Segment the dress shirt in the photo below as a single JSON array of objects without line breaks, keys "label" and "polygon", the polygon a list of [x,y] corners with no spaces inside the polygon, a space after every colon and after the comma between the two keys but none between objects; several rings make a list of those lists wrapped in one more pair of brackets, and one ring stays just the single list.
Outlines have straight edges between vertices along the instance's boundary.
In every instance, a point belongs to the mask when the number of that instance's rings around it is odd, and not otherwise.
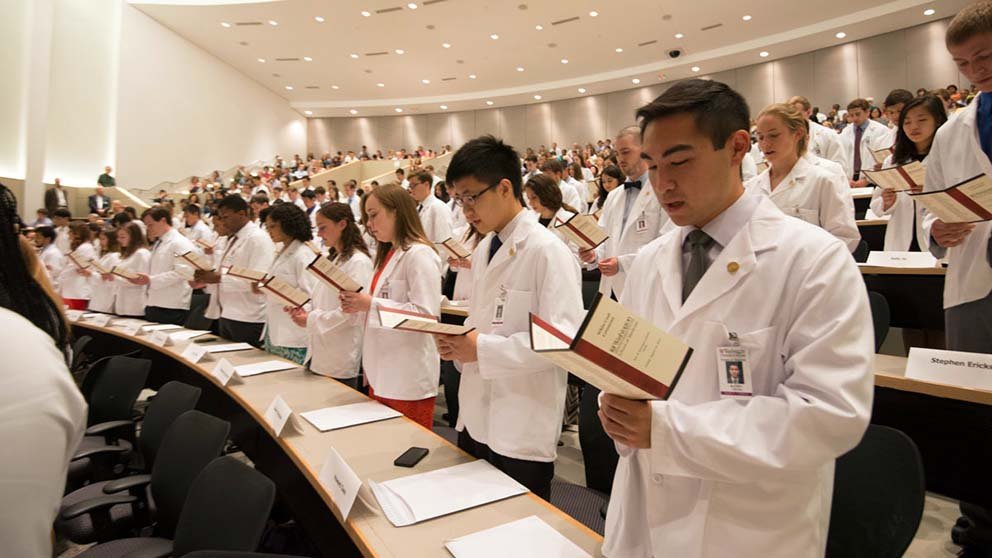
[{"label": "dress shirt", "polygon": [[194,245],[176,230],[171,227],[168,232],[161,236],[152,248],[148,271],[150,281],[147,290],[147,306],[163,308],[185,310],[189,310],[192,291],[187,279],[176,270],[183,269],[189,270],[190,266],[176,257],[190,251],[195,251]]},{"label": "dress shirt", "polygon": [[[715,241],[707,252],[708,262],[713,262],[739,231],[745,227],[750,220],[761,199],[761,194],[754,192],[746,191],[734,203],[700,229]],[[685,247],[688,234],[697,227],[685,226],[679,228],[680,240],[680,245]],[[683,270],[688,268],[691,255],[689,251],[683,248],[682,257]]]}]

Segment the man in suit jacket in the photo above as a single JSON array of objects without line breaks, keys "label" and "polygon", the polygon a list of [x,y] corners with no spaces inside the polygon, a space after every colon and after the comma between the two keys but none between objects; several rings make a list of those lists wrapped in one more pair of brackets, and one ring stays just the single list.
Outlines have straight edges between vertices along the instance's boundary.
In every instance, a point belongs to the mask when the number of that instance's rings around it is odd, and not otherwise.
[{"label": "man in suit jacket", "polygon": [[67,200],[67,196],[61,185],[59,178],[55,178],[53,187],[46,190],[44,196],[44,203],[45,207],[48,211],[49,215],[53,214],[56,209],[68,207]]},{"label": "man in suit jacket", "polygon": [[89,212],[96,215],[105,216],[109,210],[111,202],[109,197],[105,195],[103,186],[97,186],[95,194],[88,197]]}]

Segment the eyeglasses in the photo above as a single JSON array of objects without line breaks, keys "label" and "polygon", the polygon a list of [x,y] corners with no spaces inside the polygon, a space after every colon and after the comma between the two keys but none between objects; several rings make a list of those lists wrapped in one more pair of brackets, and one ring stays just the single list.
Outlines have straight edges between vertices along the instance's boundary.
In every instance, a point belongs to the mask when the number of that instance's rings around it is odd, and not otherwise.
[{"label": "eyeglasses", "polygon": [[464,206],[470,208],[474,206],[478,198],[482,196],[483,194],[499,185],[499,183],[489,186],[475,194],[469,194],[458,196],[453,196],[456,201]]}]

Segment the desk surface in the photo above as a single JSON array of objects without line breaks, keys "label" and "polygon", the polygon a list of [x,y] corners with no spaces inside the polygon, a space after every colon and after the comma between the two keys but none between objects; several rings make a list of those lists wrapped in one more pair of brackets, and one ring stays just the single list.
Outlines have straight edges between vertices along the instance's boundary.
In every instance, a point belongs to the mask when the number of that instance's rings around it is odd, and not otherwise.
[{"label": "desk surface", "polygon": [[[332,445],[363,481],[370,479],[380,482],[472,461],[470,456],[427,429],[404,417],[322,433],[306,421],[297,417],[301,431],[282,435],[277,441],[340,521],[340,513],[317,478]],[[601,556],[602,537],[548,503],[530,493],[402,528],[394,527],[385,517],[367,486],[363,486],[347,521],[341,524],[365,556],[414,558],[446,556],[443,545],[445,541],[533,515],[537,516],[593,556]],[[207,378],[245,409],[270,435],[274,435],[264,418],[264,413],[276,395],[281,395],[295,413],[365,401],[366,397],[332,379],[309,373],[300,368],[248,377],[222,387],[210,373],[221,356],[236,365],[283,359],[257,349],[224,353],[205,363],[193,364],[179,357],[189,342],[183,340],[167,348],[154,345],[148,336],[129,336],[116,326],[99,327],[77,320],[74,325],[124,338],[171,357]],[[411,445],[428,448],[431,452],[417,467],[410,469],[393,466],[393,460]]]},{"label": "desk surface", "polygon": [[885,226],[889,223],[889,219],[863,219],[855,221],[858,227],[875,226]]},{"label": "desk surface", "polygon": [[912,392],[938,397],[988,405],[992,405],[992,391],[942,384],[929,381],[906,378],[905,373],[907,358],[876,353],[874,362],[875,382],[876,387],[883,387]]},{"label": "desk surface", "polygon": [[946,275],[946,268],[940,267],[916,268],[904,268],[862,265],[858,265],[859,269],[863,275],[937,275],[942,276]]}]

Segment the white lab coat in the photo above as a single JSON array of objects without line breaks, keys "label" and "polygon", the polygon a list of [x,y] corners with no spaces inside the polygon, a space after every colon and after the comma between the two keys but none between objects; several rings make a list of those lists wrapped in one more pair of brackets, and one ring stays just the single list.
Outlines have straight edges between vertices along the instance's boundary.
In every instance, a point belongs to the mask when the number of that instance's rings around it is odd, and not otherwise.
[{"label": "white lab coat", "polygon": [[[95,270],[91,268],[91,274],[88,278],[90,285],[91,296],[88,309],[93,311],[107,313],[114,313],[115,307],[115,291],[114,284],[116,277],[108,281],[104,281],[102,275]],[[104,268],[109,270],[120,263],[121,259],[120,253],[116,252],[109,252],[98,258],[98,263]]]},{"label": "white lab coat", "polygon": [[622,185],[616,188],[608,194],[598,223],[610,237],[596,249],[597,261],[617,256],[620,271],[612,277],[601,276],[599,291],[606,296],[613,292],[619,297],[623,290],[626,273],[638,250],[665,232],[671,224],[668,216],[661,207],[646,174],[641,177],[642,186],[632,207],[625,227],[623,221],[626,188]]},{"label": "white lab coat", "polygon": [[570,183],[564,180],[559,183],[559,188],[562,194],[562,199],[564,203],[569,205],[574,208],[581,210],[584,206],[581,195],[575,187]]},{"label": "white lab coat", "polygon": [[[621,303],[695,349],[669,400],[652,402],[651,449],[639,450],[618,446],[621,454],[608,511],[603,554],[612,558],[710,558],[823,557],[831,507],[835,459],[858,444],[869,421],[873,391],[872,363],[873,331],[865,284],[846,247],[820,229],[786,216],[768,200],[762,199],[748,222],[714,260],[684,305],[681,301],[683,264],[680,230],[673,231],[644,248],[633,263]],[[747,350],[754,397],[748,400],[720,399],[717,347],[727,345],[732,331]]]},{"label": "white lab coat", "polygon": [[833,161],[816,155],[808,151],[804,156],[804,159],[813,165],[822,169],[838,177],[847,185],[847,178],[843,167],[839,164]]},{"label": "white lab coat", "polygon": [[751,191],[764,193],[787,215],[798,218],[823,228],[844,242],[852,253],[858,247],[861,237],[855,222],[853,201],[848,184],[844,183],[843,179],[811,164],[801,157],[791,171],[772,192],[770,184],[771,167],[747,183],[746,188]]},{"label": "white lab coat", "polygon": [[464,215],[463,209],[460,205],[456,204],[454,199],[451,199],[446,205],[451,213],[452,231],[453,236],[459,236],[467,226],[467,221]]},{"label": "white lab coat", "polygon": [[[508,238],[488,263],[489,247],[495,235],[491,233],[479,243],[472,256],[474,289],[466,325],[477,328],[477,362],[461,364],[458,430],[466,428],[474,440],[487,444],[495,453],[512,458],[544,462],[554,462],[564,408],[567,373],[531,350],[529,336],[529,316],[532,312],[569,333],[576,332],[584,315],[581,293],[581,277],[579,265],[568,249],[550,232],[521,212],[512,222]],[[501,324],[493,324],[498,299],[505,298]]]},{"label": "white lab coat", "polygon": [[[937,130],[927,161],[924,192],[944,189],[982,173],[992,176],[992,164],[981,148],[976,122],[977,98]],[[988,260],[988,244],[992,235],[992,221],[979,222],[962,244],[952,248],[943,248],[935,242],[930,242],[930,251],[938,258],[946,256],[948,264],[944,290],[944,309],[984,298],[992,291],[992,268]],[[936,216],[922,208],[923,226],[928,238]]]},{"label": "white lab coat", "polygon": [[743,158],[741,168],[742,180],[746,182],[757,175],[757,165],[755,160],[750,153],[746,153]]},{"label": "white lab coat", "polygon": [[846,170],[850,165],[849,157],[840,136],[836,131],[811,121],[809,125],[810,139],[808,149],[809,152],[818,157],[834,162],[841,166],[847,177]]},{"label": "white lab coat", "polygon": [[[891,134],[888,127],[870,119],[868,125],[863,133],[860,145],[862,170],[870,170],[874,169],[875,161],[871,151],[883,149],[891,146],[890,138]],[[844,151],[847,161],[845,169],[847,177],[853,177],[855,126],[851,124],[844,128],[839,137],[844,145]]]},{"label": "white lab coat", "polygon": [[[147,296],[147,285],[136,285],[121,277],[115,276],[114,285],[115,298],[114,313],[123,316],[144,316]],[[148,268],[151,257],[150,251],[146,248],[139,248],[127,258],[122,259],[118,265],[123,269],[135,272],[145,272]]]},{"label": "white lab coat", "polygon": [[589,190],[585,182],[580,181],[572,177],[568,177],[565,182],[572,187],[576,194],[579,201],[579,205],[572,205],[579,213],[585,213],[588,207]]},{"label": "white lab coat", "polygon": [[[312,294],[314,284],[317,280],[306,268],[315,258],[313,251],[299,240],[292,240],[290,244],[276,255],[266,272],[268,276],[274,276],[307,293]],[[280,347],[303,348],[307,347],[307,331],[297,325],[283,309],[289,302],[264,288],[266,298],[265,309],[266,323],[264,336],[267,332],[271,344]]]},{"label": "white lab coat", "polygon": [[[59,282],[61,287],[61,294],[62,298],[89,300],[91,295],[91,288],[88,277],[79,273],[79,268],[66,257],[64,268],[61,270]],[[91,242],[82,242],[76,249],[71,251],[80,262],[87,262],[92,259],[96,259],[96,252]]]},{"label": "white lab coat", "polygon": [[[313,292],[312,308],[308,314],[306,331],[310,362],[310,370],[318,374],[339,379],[349,379],[357,376],[361,362],[364,326],[361,314],[346,314],[341,311],[338,291],[321,280],[317,280]],[[359,284],[368,285],[372,275],[372,263],[370,258],[361,252],[355,251],[347,261],[335,260],[334,264]]]},{"label": "white lab coat", "polygon": [[[914,213],[916,213],[915,223],[918,243],[923,251],[928,250],[928,235],[924,232],[922,215],[908,192],[897,192],[895,202],[886,211],[882,197],[883,188],[877,187],[873,190],[869,208],[878,217],[889,216],[884,237],[884,251],[908,251],[912,238],[912,229],[914,221]],[[883,164],[883,169],[894,166],[891,155],[886,158]],[[926,158],[922,164],[926,165]]]},{"label": "white lab coat", "polygon": [[65,264],[63,254],[53,242],[44,248],[39,255],[39,257],[48,275],[53,287],[56,292],[60,292],[60,275]]},{"label": "white lab coat", "polygon": [[[450,268],[456,275],[454,287],[452,295],[452,300],[459,301],[465,301],[471,299],[474,287],[472,268],[456,267]],[[460,233],[459,240],[467,249],[474,251],[481,239],[478,234],[469,239],[470,228],[466,226]]]},{"label": "white lab coat", "polygon": [[440,284],[441,260],[433,247],[418,243],[404,250],[398,247],[381,273],[375,289],[369,293],[373,298],[367,317],[362,353],[362,361],[367,380],[377,396],[389,399],[416,401],[436,396],[439,379],[439,355],[432,335],[388,329],[380,325],[378,309],[384,307],[440,316]]},{"label": "white lab coat", "polygon": [[[439,253],[444,252],[439,243],[453,237],[451,212],[445,203],[430,193],[420,204],[418,214],[425,233],[428,239],[436,245]],[[445,261],[442,266],[442,276],[447,270],[447,265]]]}]

